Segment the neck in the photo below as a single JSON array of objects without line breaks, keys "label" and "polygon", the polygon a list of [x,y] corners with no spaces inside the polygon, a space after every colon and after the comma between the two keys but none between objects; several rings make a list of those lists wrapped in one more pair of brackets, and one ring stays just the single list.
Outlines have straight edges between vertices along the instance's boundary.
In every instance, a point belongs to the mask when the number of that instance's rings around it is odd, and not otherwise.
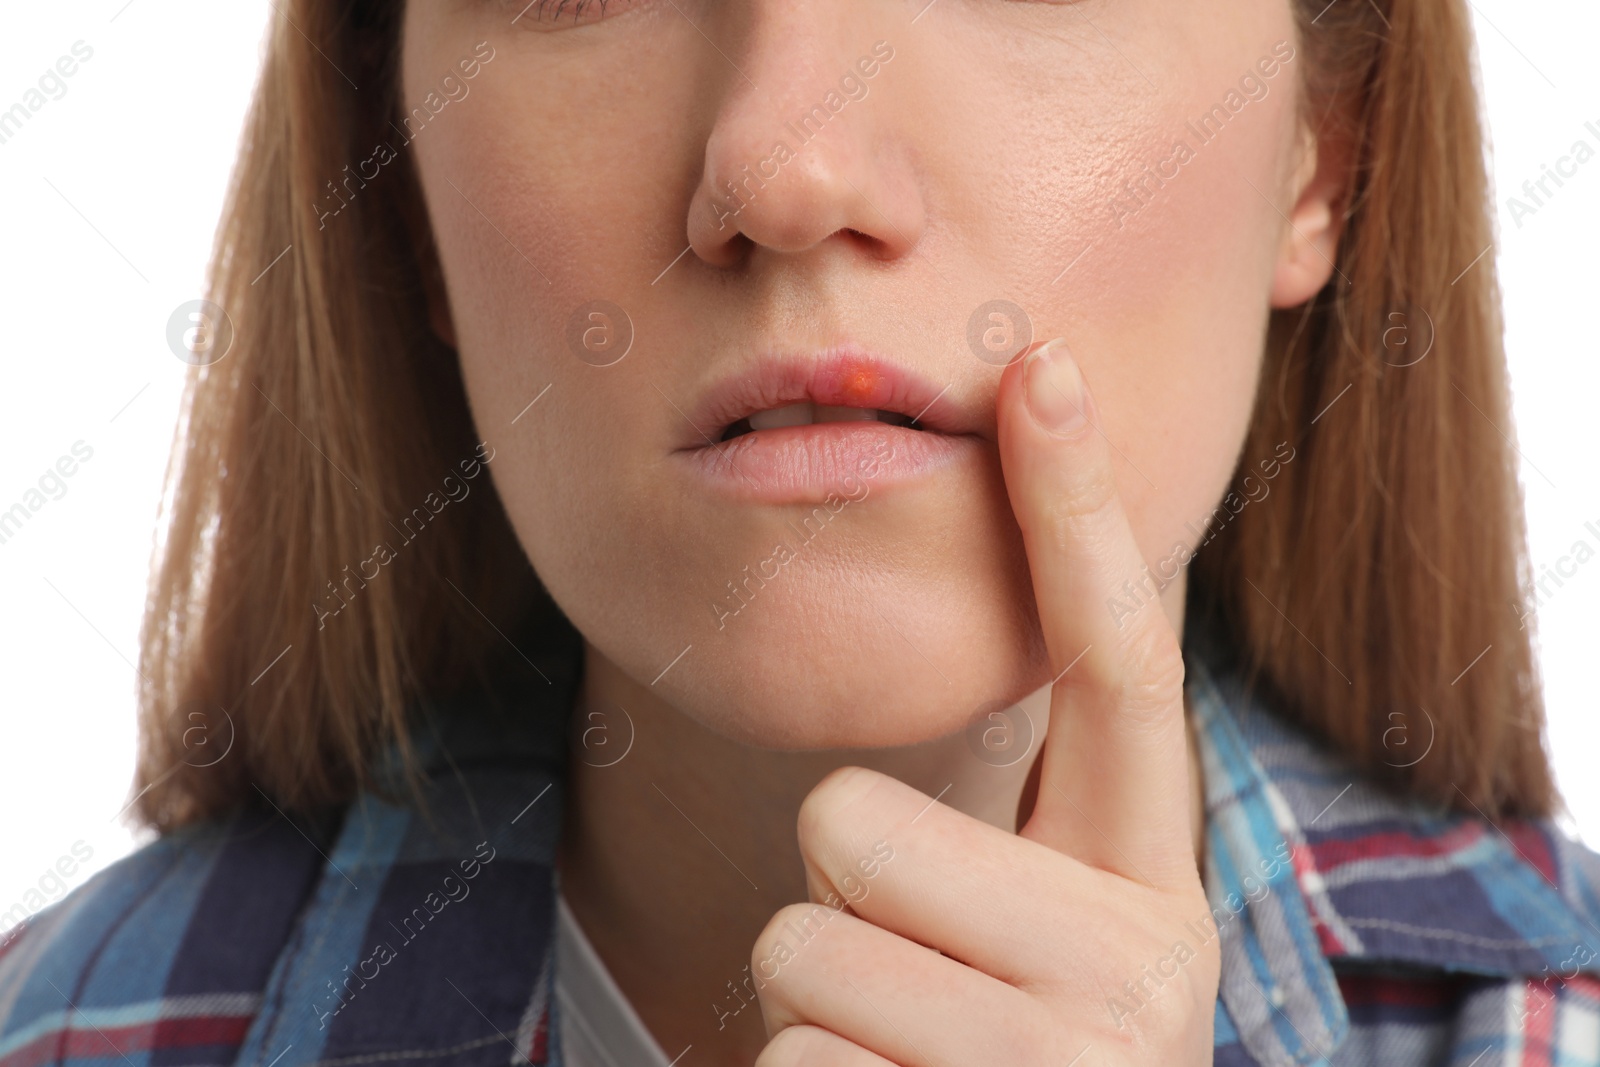
[{"label": "neck", "polygon": [[[1049,718],[1049,688],[1041,688],[1019,703],[1038,733],[1024,757],[1005,767],[975,759],[964,732],[911,747],[794,752],[755,749],[714,734],[625,675],[593,647],[585,645],[584,683],[574,713],[578,744],[569,765],[566,816],[558,862],[564,894],[586,935],[669,1059],[692,1044],[696,1063],[733,1067],[753,1063],[767,1038],[748,969],[751,946],[771,916],[784,905],[808,898],[794,831],[801,799],[830,771],[847,763],[872,768],[897,778],[973,817],[1014,832],[1032,808],[1029,781]],[[1199,769],[1191,737],[1192,822],[1198,851],[1201,825]]]}]

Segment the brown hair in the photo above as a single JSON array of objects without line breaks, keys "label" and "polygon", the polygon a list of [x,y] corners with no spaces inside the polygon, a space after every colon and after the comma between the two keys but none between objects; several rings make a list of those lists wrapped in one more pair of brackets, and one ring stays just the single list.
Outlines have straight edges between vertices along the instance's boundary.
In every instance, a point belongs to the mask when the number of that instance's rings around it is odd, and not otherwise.
[{"label": "brown hair", "polygon": [[[570,629],[543,592],[493,492],[481,492],[434,522],[403,550],[408,559],[369,582],[356,569],[477,447],[455,356],[430,329],[427,296],[441,288],[416,174],[404,149],[375,179],[350,182],[351,168],[396,132],[400,2],[287,0],[276,5],[267,53],[213,255],[208,294],[234,320],[233,350],[190,379],[168,476],[164,530],[141,640],[140,818],[162,830],[221,813],[262,793],[290,812],[341,804],[364,784],[375,752],[393,743],[406,758],[416,700],[483,683],[523,648]],[[1242,467],[1288,441],[1298,450],[1273,483],[1273,502],[1244,508],[1195,560],[1190,593],[1225,629],[1254,683],[1332,747],[1419,797],[1494,814],[1548,814],[1554,802],[1529,636],[1513,607],[1527,581],[1521,502],[1514,468],[1493,256],[1475,260],[1492,239],[1468,22],[1462,0],[1396,0],[1339,4],[1294,0],[1306,64],[1305,116],[1354,146],[1337,276],[1305,307],[1275,314]],[[222,721],[234,728],[226,758],[194,758],[195,725]],[[1384,341],[1397,313],[1427,356],[1415,362]],[[1392,713],[1406,716],[1414,747],[1394,749]],[[303,591],[326,589],[338,618],[308,604]],[[1426,758],[1405,764],[1431,728],[1436,735]],[[329,193],[345,204],[328,218]]]},{"label": "brown hair", "polygon": [[1335,4],[1296,2],[1308,74],[1304,106],[1313,126],[1346,138],[1354,150],[1337,274],[1306,307],[1274,314],[1257,403],[1243,455],[1247,463],[1288,441],[1300,451],[1274,484],[1275,507],[1244,507],[1229,530],[1196,558],[1191,591],[1219,614],[1253,680],[1281,708],[1368,772],[1425,801],[1497,817],[1550,815],[1557,802],[1544,742],[1544,708],[1530,641],[1519,610],[1531,585],[1494,264],[1492,218],[1467,5],[1451,0]]}]

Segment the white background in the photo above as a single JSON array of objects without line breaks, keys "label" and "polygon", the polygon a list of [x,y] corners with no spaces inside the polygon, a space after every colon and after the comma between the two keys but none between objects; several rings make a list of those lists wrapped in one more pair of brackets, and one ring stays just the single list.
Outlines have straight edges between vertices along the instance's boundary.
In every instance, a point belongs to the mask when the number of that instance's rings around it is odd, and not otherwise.
[{"label": "white background", "polygon": [[[69,881],[72,886],[135,846],[134,834],[116,817],[130,797],[136,642],[160,486],[185,369],[164,341],[167,319],[178,304],[197,297],[270,9],[267,0],[105,0],[99,3],[10,5],[0,44],[0,109],[8,108],[79,39],[95,54],[0,152],[0,293],[5,351],[0,406],[0,511],[11,506],[79,439],[93,449],[61,499],[49,501],[0,552],[0,914],[12,908],[77,841],[94,855]],[[1515,225],[1505,200],[1582,138],[1600,148],[1599,6],[1588,0],[1534,4],[1480,0],[1474,7],[1491,128],[1502,240],[1499,255],[1535,569],[1554,564],[1581,538],[1600,546],[1600,480],[1595,470],[1600,230],[1600,158],[1590,162],[1535,214]],[[1600,845],[1600,793],[1594,713],[1600,689],[1600,558],[1579,569],[1537,614],[1555,763],[1579,833]]]}]

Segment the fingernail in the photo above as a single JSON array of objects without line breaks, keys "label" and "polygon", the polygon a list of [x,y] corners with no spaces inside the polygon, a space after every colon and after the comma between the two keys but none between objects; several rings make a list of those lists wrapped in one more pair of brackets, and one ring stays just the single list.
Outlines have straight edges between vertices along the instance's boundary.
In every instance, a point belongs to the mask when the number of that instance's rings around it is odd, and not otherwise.
[{"label": "fingernail", "polygon": [[1081,374],[1063,338],[1055,338],[1036,349],[1025,358],[1023,370],[1026,402],[1032,416],[1047,431],[1060,435],[1067,435],[1076,431],[1086,423],[1084,388]]}]

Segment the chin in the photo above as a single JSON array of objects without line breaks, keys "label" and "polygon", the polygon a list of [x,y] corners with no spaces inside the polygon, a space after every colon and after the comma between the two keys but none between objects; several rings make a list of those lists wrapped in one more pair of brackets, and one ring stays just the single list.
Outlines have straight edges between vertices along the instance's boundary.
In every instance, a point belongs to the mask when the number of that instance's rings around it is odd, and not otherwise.
[{"label": "chin", "polygon": [[556,602],[596,651],[628,677],[640,698],[659,699],[714,733],[752,747],[783,750],[880,748],[932,741],[963,729],[983,708],[1019,700],[1050,680],[1022,535],[1010,510],[996,455],[975,450],[950,467],[837,504],[831,520],[807,505],[784,507],[691,492],[691,485],[627,484],[586,500],[625,500],[633,506],[596,511],[586,522],[557,521],[572,509],[512,507],[525,522],[518,531],[532,559]]},{"label": "chin", "polygon": [[1027,575],[995,559],[989,568],[970,564],[931,580],[912,570],[880,572],[875,579],[855,568],[825,566],[782,588],[772,582],[738,614],[697,642],[689,655],[653,687],[671,704],[717,734],[753,747],[787,750],[874,748],[910,745],[934,740],[964,729],[982,707],[1014,702],[1048,681],[1049,668]]}]

